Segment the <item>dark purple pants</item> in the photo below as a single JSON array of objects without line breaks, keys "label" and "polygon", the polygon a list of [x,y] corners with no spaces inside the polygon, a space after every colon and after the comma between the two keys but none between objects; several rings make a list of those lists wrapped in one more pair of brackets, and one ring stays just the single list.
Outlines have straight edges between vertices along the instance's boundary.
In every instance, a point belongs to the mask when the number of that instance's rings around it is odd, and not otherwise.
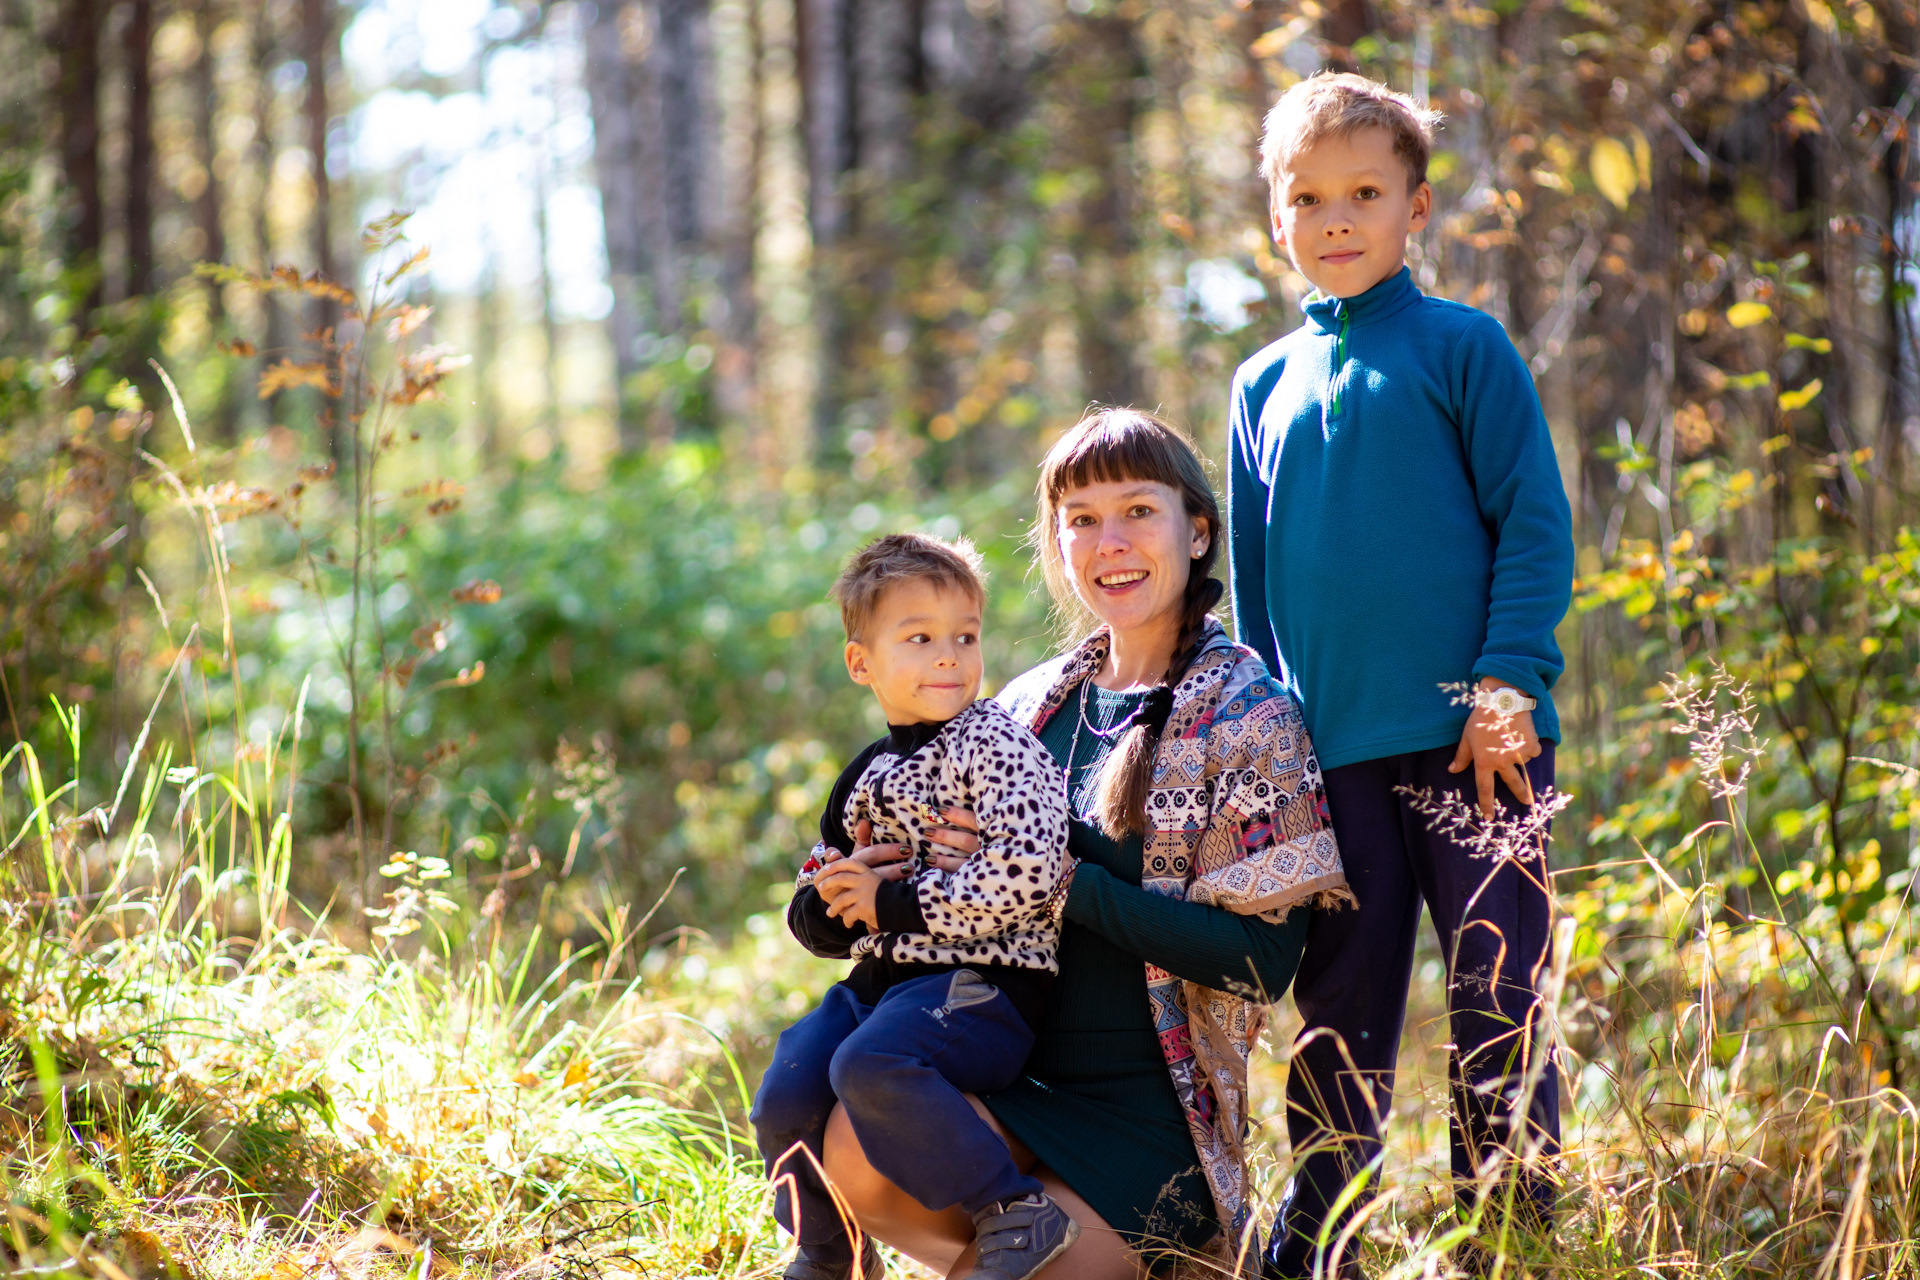
[{"label": "dark purple pants", "polygon": [[[1395,787],[1425,788],[1474,798],[1473,773],[1448,774],[1451,745],[1328,769],[1324,780],[1334,829],[1358,909],[1314,912],[1292,992],[1306,1024],[1296,1044],[1287,1087],[1289,1133],[1294,1152],[1306,1152],[1284,1194],[1268,1255],[1269,1276],[1312,1276],[1319,1239],[1337,1240],[1341,1224],[1329,1221],[1331,1204],[1380,1151],[1379,1132],[1389,1110],[1422,902],[1430,912],[1448,967],[1452,1170],[1468,1194],[1480,1160],[1498,1149],[1521,1150],[1527,1143],[1515,1114],[1529,1066],[1539,1067],[1545,1054],[1535,992],[1549,952],[1549,919],[1543,858],[1498,864],[1433,831]],[[1558,1153],[1558,1081],[1549,1063],[1534,1084],[1523,1121],[1547,1154]],[[1553,1185],[1537,1168],[1519,1173],[1520,1196],[1543,1218],[1552,1211]],[[1546,743],[1527,771],[1536,795],[1553,783],[1554,744]],[[1495,789],[1504,807],[1517,804],[1503,781]]]}]

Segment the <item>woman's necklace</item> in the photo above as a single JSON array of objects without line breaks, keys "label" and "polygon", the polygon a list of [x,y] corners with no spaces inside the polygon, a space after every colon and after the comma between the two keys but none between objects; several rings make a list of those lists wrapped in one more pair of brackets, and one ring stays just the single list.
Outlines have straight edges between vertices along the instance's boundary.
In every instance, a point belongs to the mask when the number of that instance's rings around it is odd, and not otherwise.
[{"label": "woman's necklace", "polygon": [[1105,740],[1112,738],[1131,725],[1132,717],[1127,717],[1117,724],[1109,724],[1107,718],[1108,712],[1103,708],[1101,715],[1101,725],[1096,728],[1087,718],[1087,706],[1090,686],[1094,683],[1090,676],[1081,683],[1077,716],[1066,765],[1063,769],[1063,795],[1070,814],[1079,815],[1081,811],[1074,803],[1072,776],[1076,769],[1082,772],[1084,789],[1084,773],[1105,757],[1100,757],[1081,765],[1075,765],[1082,727],[1097,739]]}]

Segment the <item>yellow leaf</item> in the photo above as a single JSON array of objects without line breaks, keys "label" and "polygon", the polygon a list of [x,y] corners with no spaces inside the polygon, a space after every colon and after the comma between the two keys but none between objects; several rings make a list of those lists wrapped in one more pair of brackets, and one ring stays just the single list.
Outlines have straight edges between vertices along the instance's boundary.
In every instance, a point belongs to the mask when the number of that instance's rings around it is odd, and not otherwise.
[{"label": "yellow leaf", "polygon": [[1805,6],[1810,23],[1821,30],[1830,34],[1837,31],[1837,23],[1831,7],[1822,0],[1804,0]]},{"label": "yellow leaf", "polygon": [[403,277],[411,272],[427,260],[429,255],[429,249],[424,246],[419,249],[408,259],[383,278],[383,285],[390,286]]},{"label": "yellow leaf", "polygon": [[310,386],[329,394],[332,388],[328,369],[324,363],[298,363],[283,359],[262,373],[258,380],[258,396],[264,400],[282,390],[302,386]]},{"label": "yellow leaf", "polygon": [[1763,303],[1752,301],[1742,301],[1731,306],[1726,313],[1728,322],[1735,328],[1741,329],[1751,327],[1769,319],[1772,315],[1770,307]]},{"label": "yellow leaf", "polygon": [[539,1076],[531,1071],[524,1070],[515,1074],[512,1078],[513,1083],[520,1086],[529,1088],[537,1086],[541,1081]]},{"label": "yellow leaf", "polygon": [[1639,186],[1643,189],[1650,189],[1652,184],[1650,144],[1644,133],[1636,126],[1629,129],[1631,144]]},{"label": "yellow leaf", "polygon": [[433,307],[424,305],[402,305],[387,327],[388,341],[397,342],[413,333],[432,313]]},{"label": "yellow leaf", "polygon": [[584,1058],[574,1062],[568,1069],[563,1080],[563,1087],[570,1087],[585,1083],[589,1078],[591,1069],[589,1064]]},{"label": "yellow leaf", "polygon": [[1803,408],[1814,400],[1821,392],[1823,388],[1822,379],[1815,378],[1797,390],[1781,392],[1778,398],[1780,408],[1784,411],[1791,411]]},{"label": "yellow leaf", "polygon": [[1590,155],[1590,169],[1596,186],[1602,195],[1617,208],[1625,210],[1631,195],[1639,183],[1634,159],[1627,147],[1616,139],[1603,137],[1594,142]]}]

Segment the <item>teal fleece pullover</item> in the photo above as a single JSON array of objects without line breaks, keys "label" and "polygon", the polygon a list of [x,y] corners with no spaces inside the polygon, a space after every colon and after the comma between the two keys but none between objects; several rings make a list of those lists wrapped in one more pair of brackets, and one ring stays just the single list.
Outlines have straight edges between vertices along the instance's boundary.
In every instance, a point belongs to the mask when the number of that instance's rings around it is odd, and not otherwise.
[{"label": "teal fleece pullover", "polygon": [[1474,308],[1422,295],[1405,268],[1356,298],[1310,298],[1303,326],[1255,355],[1235,372],[1230,410],[1228,522],[1234,610],[1241,641],[1257,650],[1299,698],[1323,768],[1456,743],[1468,715],[1438,686],[1491,675],[1540,700],[1532,718],[1540,738],[1558,741],[1560,730],[1550,691],[1564,665],[1553,632],[1569,605],[1574,556],[1570,510],[1532,377],[1498,321]]}]

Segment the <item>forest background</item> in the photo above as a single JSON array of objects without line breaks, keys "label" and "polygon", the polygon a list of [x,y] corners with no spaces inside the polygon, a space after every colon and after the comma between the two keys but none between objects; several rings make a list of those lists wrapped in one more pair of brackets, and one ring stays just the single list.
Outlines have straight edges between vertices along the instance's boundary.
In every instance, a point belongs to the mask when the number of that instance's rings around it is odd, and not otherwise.
[{"label": "forest background", "polygon": [[[275,1276],[336,1272],[764,1275],[781,1257],[740,1125],[767,1039],[832,977],[781,940],[778,907],[836,767],[877,727],[844,676],[825,587],[847,550],[894,527],[973,536],[994,570],[989,680],[1044,657],[1052,636],[1022,545],[1038,453],[1091,402],[1150,405],[1189,426],[1217,462],[1233,365],[1297,323],[1305,284],[1273,250],[1254,156],[1259,118],[1277,92],[1323,66],[1365,71],[1442,109],[1435,224],[1410,249],[1418,284],[1499,316],[1537,376],[1575,516],[1581,576],[1567,623],[1552,995],[1568,1104],[1567,1201],[1554,1245],[1448,1211],[1440,950],[1424,950],[1388,1164],[1352,1243],[1382,1272],[1441,1275],[1448,1247],[1479,1230],[1511,1273],[1889,1276],[1920,1268],[1920,962],[1912,957],[1920,591],[1913,452],[1920,446],[1920,281],[1911,118],[1920,96],[1920,14],[1905,0],[1783,3],[1013,0],[13,0],[0,15],[0,762],[2,1257],[54,1274]],[[1268,1205],[1285,1175],[1282,1021],[1258,1079],[1256,1158]]]}]

